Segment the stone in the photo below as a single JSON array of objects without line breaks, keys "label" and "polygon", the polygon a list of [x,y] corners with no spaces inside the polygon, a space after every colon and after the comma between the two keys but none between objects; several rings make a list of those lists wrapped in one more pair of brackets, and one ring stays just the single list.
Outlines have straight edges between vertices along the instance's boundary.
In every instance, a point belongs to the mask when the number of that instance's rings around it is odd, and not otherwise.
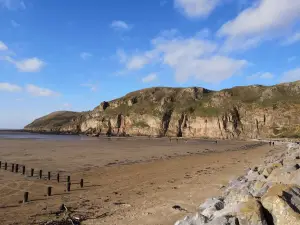
[{"label": "stone", "polygon": [[239,225],[237,218],[228,216],[223,216],[216,218],[211,221],[210,221],[205,225]]},{"label": "stone", "polygon": [[195,213],[197,214],[193,216],[188,216],[186,217],[182,220],[176,222],[175,225],[203,225],[207,222],[207,218],[199,213]]},{"label": "stone", "polygon": [[249,191],[248,187],[249,183],[245,183],[235,188],[231,189],[224,200],[225,205],[228,206],[232,206],[236,205],[240,202],[245,201],[247,201],[253,197],[251,193]]},{"label": "stone", "polygon": [[272,174],[267,178],[268,182],[285,184],[296,185],[300,185],[300,170],[298,169],[291,172],[287,172],[287,168],[277,168],[279,169],[274,170]]},{"label": "stone", "polygon": [[272,163],[271,165],[265,168],[262,174],[263,175],[266,177],[267,177],[271,174],[274,169],[282,167],[282,164],[280,163]]},{"label": "stone", "polygon": [[260,174],[256,171],[252,170],[251,170],[247,173],[246,177],[248,181],[258,180],[256,179],[258,178]]},{"label": "stone", "polygon": [[222,199],[216,198],[209,198],[211,199],[207,199],[201,206],[200,204],[199,210],[201,213],[203,215],[208,218],[211,218],[215,212],[224,208],[224,201],[223,203]]},{"label": "stone", "polygon": [[258,180],[251,184],[249,188],[249,192],[255,197],[262,197],[267,191],[269,187],[268,183],[267,182]]},{"label": "stone", "polygon": [[267,223],[264,217],[262,207],[257,200],[253,199],[250,200],[239,204],[239,208],[237,213],[237,217],[240,225],[267,225]]},{"label": "stone", "polygon": [[300,225],[300,190],[299,186],[289,185],[278,184],[271,187],[265,195],[263,196],[261,201],[264,207],[269,211],[273,218],[274,225]]}]

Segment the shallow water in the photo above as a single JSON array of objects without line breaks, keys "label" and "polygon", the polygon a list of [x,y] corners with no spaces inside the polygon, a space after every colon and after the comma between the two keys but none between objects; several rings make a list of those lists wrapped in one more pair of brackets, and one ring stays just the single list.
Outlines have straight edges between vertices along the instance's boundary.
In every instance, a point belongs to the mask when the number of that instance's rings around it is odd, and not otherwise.
[{"label": "shallow water", "polygon": [[65,135],[59,134],[61,135],[51,134],[41,134],[25,132],[17,131],[1,131],[0,129],[0,139],[30,139],[49,140],[82,140],[83,137],[82,137],[78,135]]}]

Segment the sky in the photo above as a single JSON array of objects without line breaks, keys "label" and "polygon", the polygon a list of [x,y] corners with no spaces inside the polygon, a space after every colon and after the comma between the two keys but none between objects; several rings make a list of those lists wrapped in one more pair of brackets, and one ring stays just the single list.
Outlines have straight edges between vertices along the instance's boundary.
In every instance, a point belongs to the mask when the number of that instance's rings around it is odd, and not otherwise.
[{"label": "sky", "polygon": [[36,118],[57,110],[87,111],[92,109],[104,101],[108,101],[122,96],[131,91],[154,86],[186,87],[197,86],[218,90],[235,86],[259,84],[272,85],[282,82],[288,82],[300,79],[300,0],[88,0],[0,0],[0,128],[21,128]]}]

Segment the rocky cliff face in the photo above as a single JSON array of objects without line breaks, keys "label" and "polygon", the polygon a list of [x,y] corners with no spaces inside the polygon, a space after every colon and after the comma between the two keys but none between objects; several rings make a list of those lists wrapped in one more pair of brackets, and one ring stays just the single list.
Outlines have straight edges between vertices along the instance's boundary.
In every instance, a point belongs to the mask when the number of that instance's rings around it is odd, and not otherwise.
[{"label": "rocky cliff face", "polygon": [[84,133],[94,135],[106,134],[111,135],[141,135],[162,136],[193,137],[201,137],[231,139],[278,137],[300,137],[300,82],[292,82],[269,87],[259,86],[236,87],[219,91],[212,91],[202,88],[164,88],[160,87],[141,90],[130,93],[121,98],[103,102],[92,111],[80,113],[70,112],[56,112],[36,120],[25,127],[25,130],[72,133]]}]

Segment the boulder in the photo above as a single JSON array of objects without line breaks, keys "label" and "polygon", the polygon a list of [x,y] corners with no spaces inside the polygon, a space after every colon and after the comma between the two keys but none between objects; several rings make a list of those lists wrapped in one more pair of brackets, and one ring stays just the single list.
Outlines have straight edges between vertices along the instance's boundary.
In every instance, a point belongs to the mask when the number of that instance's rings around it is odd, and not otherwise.
[{"label": "boulder", "polygon": [[266,178],[267,177],[271,174],[274,169],[282,167],[282,164],[280,163],[272,163],[272,164],[266,167],[262,173],[262,176],[263,174]]},{"label": "boulder", "polygon": [[259,175],[258,171],[251,170],[247,173],[246,177],[248,181],[258,180],[256,179],[258,178],[260,174]]},{"label": "boulder", "polygon": [[255,197],[262,197],[267,191],[269,187],[269,184],[267,182],[258,180],[259,181],[252,182],[250,186],[249,187],[249,192]]},{"label": "boulder", "polygon": [[201,213],[203,215],[208,218],[211,218],[215,212],[224,208],[224,204],[223,199],[219,198],[209,198],[211,199],[207,199],[201,206],[200,204],[199,210]]},{"label": "boulder", "polygon": [[236,188],[232,188],[226,196],[225,200],[224,198],[224,202],[227,208],[229,206],[234,206],[241,202],[243,202],[247,201],[253,197],[251,193],[249,191],[249,187],[248,189],[249,183],[245,183],[238,186]]},{"label": "boulder", "polygon": [[182,220],[176,222],[175,225],[203,225],[207,222],[207,218],[199,213],[195,213],[197,214],[193,216],[188,216],[186,217]]},{"label": "boulder", "polygon": [[267,225],[267,223],[264,217],[263,210],[262,206],[261,205],[257,200],[253,199],[250,200],[239,204],[237,215],[238,221],[239,221],[239,225]]},{"label": "boulder", "polygon": [[300,186],[286,185],[278,184],[271,187],[268,191],[262,198],[261,202],[262,202],[264,208],[268,210],[268,212],[272,215],[273,223],[276,225],[300,225]]},{"label": "boulder", "polygon": [[221,217],[216,218],[213,220],[208,222],[206,225],[238,225],[238,222],[236,218],[234,217],[223,216]]},{"label": "boulder", "polygon": [[270,176],[268,177],[267,181],[273,183],[293,185],[300,185],[300,171],[298,168],[297,170],[286,167],[282,167],[284,168],[279,168],[274,170]]}]

